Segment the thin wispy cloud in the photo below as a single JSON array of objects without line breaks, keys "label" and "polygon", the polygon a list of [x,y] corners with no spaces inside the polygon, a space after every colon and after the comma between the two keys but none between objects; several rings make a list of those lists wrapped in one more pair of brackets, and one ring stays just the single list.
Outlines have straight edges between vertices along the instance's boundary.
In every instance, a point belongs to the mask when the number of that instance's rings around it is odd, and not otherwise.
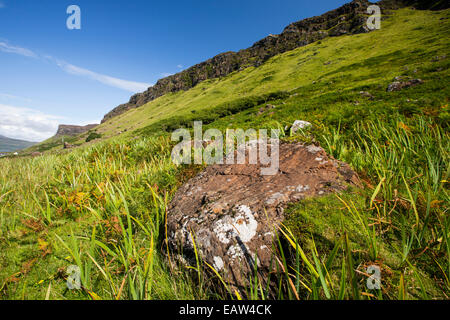
[{"label": "thin wispy cloud", "polygon": [[0,104],[0,134],[12,138],[30,141],[42,141],[53,136],[56,132],[59,124],[64,117],[57,116],[43,113],[37,110]]},{"label": "thin wispy cloud", "polygon": [[0,1],[0,9],[4,8],[5,6],[5,4],[4,3]]},{"label": "thin wispy cloud", "polygon": [[172,73],[161,73],[160,75],[164,78],[170,76],[174,74]]},{"label": "thin wispy cloud", "polygon": [[0,41],[0,51],[8,53],[11,53],[21,55],[27,57],[37,58],[38,56],[32,51],[28,49],[21,47],[11,45],[5,42]]},{"label": "thin wispy cloud", "polygon": [[6,42],[2,41],[0,43],[0,51],[19,55],[31,58],[38,58],[44,60],[50,61],[54,63],[67,73],[78,76],[83,76],[92,80],[97,81],[106,85],[122,89],[134,93],[142,92],[148,89],[152,84],[121,79],[98,73],[66,62],[48,55],[39,55],[26,48],[11,45]]},{"label": "thin wispy cloud", "polygon": [[125,80],[97,73],[90,70],[73,65],[60,60],[54,60],[61,69],[67,73],[74,75],[87,77],[88,78],[110,86],[122,89],[134,93],[141,92],[146,90],[151,86],[151,84]]},{"label": "thin wispy cloud", "polygon": [[[174,73],[166,72],[162,73],[159,75],[164,78],[169,76],[174,75]],[[181,70],[183,69],[183,65],[179,64],[175,67],[177,67],[177,69]]]},{"label": "thin wispy cloud", "polygon": [[32,100],[28,98],[24,97],[22,97],[10,94],[0,92],[0,99],[9,100],[16,100],[28,102],[28,103],[33,101]]}]

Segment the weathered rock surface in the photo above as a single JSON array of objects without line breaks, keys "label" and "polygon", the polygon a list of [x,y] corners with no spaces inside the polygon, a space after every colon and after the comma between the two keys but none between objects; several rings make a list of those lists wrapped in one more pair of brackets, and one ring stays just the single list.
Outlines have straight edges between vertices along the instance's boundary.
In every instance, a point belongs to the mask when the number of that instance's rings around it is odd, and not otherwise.
[{"label": "weathered rock surface", "polygon": [[306,197],[313,197],[332,192],[344,190],[350,184],[358,184],[357,175],[345,164],[329,157],[321,147],[296,143],[292,144],[282,143],[279,147],[279,169],[275,175],[269,176],[260,175],[261,164],[211,165],[198,175],[190,180],[177,191],[169,207],[168,220],[168,236],[171,247],[185,258],[192,259],[194,249],[192,236],[201,258],[224,275],[224,279],[236,287],[245,286],[256,263],[261,274],[268,275],[272,253],[272,241],[278,226],[284,218],[284,210],[288,204],[298,201]]},{"label": "weathered rock surface", "polygon": [[389,85],[387,89],[388,92],[399,91],[405,88],[406,88],[419,85],[423,83],[424,82],[420,79],[410,79],[412,80],[402,81],[395,81],[390,84]]},{"label": "weathered rock surface", "polygon": [[66,135],[74,136],[88,131],[99,125],[97,124],[90,124],[85,126],[69,125],[59,125],[58,130],[56,134],[57,136]]}]

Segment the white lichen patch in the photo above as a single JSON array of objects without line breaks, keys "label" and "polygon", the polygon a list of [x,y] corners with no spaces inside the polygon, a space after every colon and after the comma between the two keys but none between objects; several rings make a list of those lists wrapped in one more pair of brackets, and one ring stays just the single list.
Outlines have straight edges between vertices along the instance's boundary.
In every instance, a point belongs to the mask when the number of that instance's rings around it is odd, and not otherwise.
[{"label": "white lichen patch", "polygon": [[230,247],[227,252],[227,255],[231,258],[229,259],[233,260],[240,258],[239,259],[244,257],[244,252],[241,247],[237,244],[230,246]]},{"label": "white lichen patch", "polygon": [[306,186],[300,185],[298,185],[296,189],[297,192],[304,192],[309,190],[310,189],[309,185],[304,185]]},{"label": "white lichen patch", "polygon": [[216,255],[213,259],[214,262],[213,263],[214,268],[218,271],[222,270],[224,266],[224,263],[221,257],[217,256]]},{"label": "white lichen patch", "polygon": [[323,149],[314,145],[308,145],[306,148],[308,152],[315,154],[316,153],[322,150]]},{"label": "white lichen patch", "polygon": [[281,193],[277,192],[273,194],[272,194],[266,202],[267,205],[271,205],[273,204],[279,199],[285,196]]},{"label": "white lichen patch", "polygon": [[214,231],[220,242],[224,244],[230,243],[231,239],[238,237],[241,241],[245,243],[251,240],[256,234],[258,223],[255,219],[249,207],[244,205],[238,206],[238,214],[232,218],[228,216],[216,222],[215,226]]},{"label": "white lichen patch", "polygon": [[299,129],[306,129],[312,127],[312,124],[309,122],[301,120],[296,120],[293,124],[291,129],[292,131],[292,133],[296,133]]}]

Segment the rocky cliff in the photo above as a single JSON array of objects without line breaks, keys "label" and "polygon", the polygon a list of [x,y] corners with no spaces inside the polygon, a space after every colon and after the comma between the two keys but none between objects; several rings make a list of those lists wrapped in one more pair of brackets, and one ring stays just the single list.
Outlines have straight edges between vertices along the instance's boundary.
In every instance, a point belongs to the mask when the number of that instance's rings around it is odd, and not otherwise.
[{"label": "rocky cliff", "polygon": [[69,125],[59,125],[58,130],[56,134],[57,136],[66,135],[72,136],[80,134],[88,131],[96,127],[99,124],[90,124],[85,126]]},{"label": "rocky cliff", "polygon": [[[281,34],[269,36],[255,43],[252,47],[235,52],[228,52],[220,54],[206,61],[191,67],[181,72],[159,80],[156,84],[144,92],[133,95],[128,103],[120,105],[104,116],[102,123],[133,108],[139,107],[167,93],[190,89],[204,80],[226,76],[232,72],[251,66],[257,67],[273,56],[308,44],[327,37],[361,33],[371,31],[366,27],[367,13],[367,8],[371,3],[366,0],[355,0],[336,9],[319,16],[306,19],[289,24]],[[377,3],[383,10],[394,9],[408,5],[424,8],[442,9],[445,5],[446,1],[429,0],[425,1],[419,0],[384,0]]]}]

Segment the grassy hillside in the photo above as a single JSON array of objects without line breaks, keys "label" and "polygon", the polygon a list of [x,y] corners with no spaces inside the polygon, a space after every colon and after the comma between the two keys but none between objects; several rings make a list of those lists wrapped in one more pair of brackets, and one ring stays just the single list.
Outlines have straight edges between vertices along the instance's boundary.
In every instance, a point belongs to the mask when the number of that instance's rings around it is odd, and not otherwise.
[{"label": "grassy hillside", "polygon": [[[201,113],[202,110],[209,109],[240,98],[258,96],[277,91],[294,91],[298,88],[309,93],[308,98],[318,97],[324,93],[332,95],[345,90],[358,90],[365,87],[372,87],[375,83],[381,85],[384,90],[395,76],[406,75],[420,76],[413,71],[425,70],[437,64],[431,61],[432,57],[446,54],[448,50],[448,20],[439,20],[443,13],[414,12],[407,10],[400,10],[391,18],[383,22],[381,30],[366,34],[329,38],[275,57],[257,69],[252,67],[220,79],[207,81],[188,91],[167,95],[109,121],[99,127],[98,131],[110,137],[121,131],[145,127],[164,119],[176,116],[191,117],[193,112]],[[286,123],[290,122],[293,118],[285,119]]]},{"label": "grassy hillside", "polygon": [[[450,219],[448,213],[449,193],[449,97],[450,11],[432,12],[402,9],[382,22],[382,29],[371,33],[327,39],[277,56],[258,68],[249,68],[219,80],[207,81],[188,91],[167,95],[102,124],[95,130],[103,136],[66,154],[51,152],[41,158],[0,159],[0,299],[164,299],[237,298],[235,292],[228,292],[217,277],[206,278],[200,263],[190,269],[179,266],[165,254],[164,224],[167,204],[176,189],[201,168],[178,166],[171,164],[169,132],[180,126],[189,126],[192,120],[202,120],[211,128],[281,128],[297,119],[313,122],[314,130],[294,136],[285,131],[284,140],[318,141],[333,157],[347,162],[359,173],[364,185],[339,196],[334,195],[303,201],[290,207],[286,226],[289,230],[276,252],[292,272],[273,275],[279,284],[278,290],[270,293],[256,284],[244,294],[249,298],[312,299],[419,299],[448,298],[450,294]],[[375,262],[382,267],[382,290],[369,290],[365,285],[365,267]],[[65,273],[68,265],[77,265],[82,271],[82,290],[66,290]],[[424,83],[398,92],[387,92],[386,87],[398,76],[423,79]],[[260,112],[268,102],[277,108]],[[315,262],[313,268],[307,268],[306,260]],[[87,139],[84,135],[74,143],[82,143]]]},{"label": "grassy hillside", "polygon": [[3,152],[10,152],[19,150],[27,148],[35,144],[34,142],[25,141],[23,140],[13,139],[2,136],[0,136],[0,153]]}]

